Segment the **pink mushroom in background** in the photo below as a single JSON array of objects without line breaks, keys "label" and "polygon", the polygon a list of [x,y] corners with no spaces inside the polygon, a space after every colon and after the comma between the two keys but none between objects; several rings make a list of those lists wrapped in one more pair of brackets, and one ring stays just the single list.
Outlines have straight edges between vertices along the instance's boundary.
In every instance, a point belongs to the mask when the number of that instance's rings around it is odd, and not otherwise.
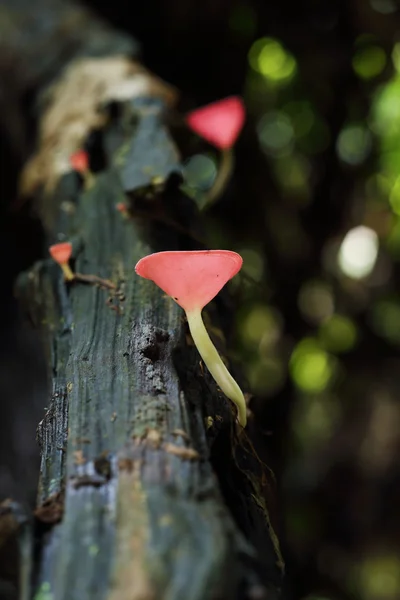
[{"label": "pink mushroom in background", "polygon": [[88,189],[93,185],[94,180],[92,172],[90,171],[88,154],[85,150],[81,149],[71,154],[71,155],[69,160],[72,168],[81,175],[84,180],[85,188]]},{"label": "pink mushroom in background", "polygon": [[202,310],[219,292],[226,283],[239,272],[243,262],[241,256],[235,252],[224,250],[207,250],[205,251],[168,251],[151,254],[143,258],[137,263],[135,270],[137,274],[156,283],[162,290],[172,298],[185,310],[190,331],[195,344],[205,364],[218,385],[228,398],[236,404],[238,411],[238,421],[243,428],[246,424],[246,404],[242,391],[227,369],[211,340],[205,327],[201,315]]},{"label": "pink mushroom in background", "polygon": [[72,244],[68,242],[64,242],[53,245],[49,247],[49,251],[50,255],[55,262],[60,266],[64,274],[65,280],[70,281],[75,280],[75,275],[71,269],[69,265],[69,261],[71,257],[72,253]]},{"label": "pink mushroom in background", "polygon": [[119,202],[115,205],[115,209],[126,219],[130,218],[129,217],[129,210],[128,205],[124,202]]},{"label": "pink mushroom in background", "polygon": [[208,194],[207,203],[214,201],[223,191],[231,175],[233,167],[233,153],[232,149],[243,127],[246,115],[244,104],[241,98],[236,96],[232,96],[225,99],[217,101],[213,103],[197,109],[189,113],[186,117],[186,122],[191,130],[221,151],[221,162],[219,168],[218,174],[212,187]]},{"label": "pink mushroom in background", "polygon": [[101,278],[96,275],[75,273],[70,268],[69,263],[72,253],[72,244],[69,242],[64,242],[49,246],[49,252],[51,257],[61,268],[64,274],[65,280],[70,282],[72,281],[95,285],[108,289],[116,289],[115,284],[110,280]]}]

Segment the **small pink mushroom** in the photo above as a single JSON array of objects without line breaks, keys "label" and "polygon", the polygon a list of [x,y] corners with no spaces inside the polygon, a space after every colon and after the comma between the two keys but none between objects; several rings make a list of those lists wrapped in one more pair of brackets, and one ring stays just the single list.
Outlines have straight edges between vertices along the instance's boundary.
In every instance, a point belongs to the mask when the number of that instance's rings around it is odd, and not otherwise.
[{"label": "small pink mushroom", "polygon": [[80,173],[83,173],[88,170],[89,166],[88,156],[87,152],[81,149],[73,153],[70,157],[70,162],[73,169]]},{"label": "small pink mushroom", "polygon": [[49,253],[52,258],[61,268],[64,274],[65,280],[70,282],[72,281],[85,283],[100,286],[106,289],[116,290],[116,286],[113,282],[107,279],[103,279],[96,275],[75,273],[70,268],[69,263],[72,253],[72,244],[69,242],[64,242],[53,245],[49,247]]},{"label": "small pink mushroom", "polygon": [[189,113],[185,119],[190,129],[206,140],[220,150],[226,150],[233,147],[242,128],[245,120],[245,110],[243,102],[241,98],[236,96],[232,96],[197,109]]},{"label": "small pink mushroom", "polygon": [[72,244],[68,242],[64,242],[53,245],[49,247],[49,251],[50,255],[55,262],[60,266],[64,274],[65,280],[70,281],[75,280],[75,275],[71,269],[69,265],[69,261],[71,257],[72,253]]},{"label": "small pink mushroom", "polygon": [[129,218],[129,210],[127,204],[123,202],[119,202],[115,205],[115,209],[126,219]]},{"label": "small pink mushroom", "polygon": [[231,278],[238,273],[242,265],[243,261],[240,255],[234,252],[223,250],[210,250],[206,251],[170,251],[155,253],[142,258],[136,265],[135,270],[137,274],[156,283],[163,291],[171,297],[185,310],[191,334],[195,344],[204,362],[215,380],[221,389],[236,405],[238,409],[238,421],[244,428],[246,424],[246,404],[242,391],[227,369],[211,340],[204,325],[201,315],[202,308],[211,301]]},{"label": "small pink mushroom", "polygon": [[85,187],[87,190],[92,186],[94,181],[92,172],[90,171],[88,154],[85,150],[81,149],[72,154],[70,157],[70,163],[73,169],[81,175],[84,181]]},{"label": "small pink mushroom", "polygon": [[233,168],[233,154],[232,149],[243,127],[245,120],[245,108],[242,99],[236,96],[232,96],[195,110],[189,113],[185,119],[190,129],[220,150],[222,154],[219,171],[212,188],[208,193],[207,203],[214,201],[223,191],[231,175]]}]

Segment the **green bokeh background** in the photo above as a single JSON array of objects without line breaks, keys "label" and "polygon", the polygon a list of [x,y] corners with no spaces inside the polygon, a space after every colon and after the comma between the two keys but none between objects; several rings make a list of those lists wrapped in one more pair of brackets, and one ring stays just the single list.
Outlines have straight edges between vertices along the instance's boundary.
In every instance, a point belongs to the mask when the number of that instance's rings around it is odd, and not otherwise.
[{"label": "green bokeh background", "polygon": [[[207,237],[210,247],[230,247],[244,256],[244,275],[231,283],[238,305],[231,351],[243,365],[252,399],[250,405],[255,426],[262,430],[278,477],[280,519],[289,575],[289,596],[311,600],[347,598],[394,600],[400,597],[400,522],[398,504],[400,497],[400,414],[399,381],[400,316],[399,275],[400,243],[400,92],[400,15],[395,2],[351,2],[352,21],[346,37],[341,38],[340,16],[325,24],[327,39],[322,43],[323,28],[299,26],[299,30],[264,27],[257,10],[243,4],[234,5],[230,19],[231,35],[248,39],[242,94],[248,109],[248,124],[238,145],[235,179],[221,205],[204,209],[200,194],[197,199],[209,218]],[[219,157],[209,148],[186,160],[193,191],[207,189],[215,176]]]}]

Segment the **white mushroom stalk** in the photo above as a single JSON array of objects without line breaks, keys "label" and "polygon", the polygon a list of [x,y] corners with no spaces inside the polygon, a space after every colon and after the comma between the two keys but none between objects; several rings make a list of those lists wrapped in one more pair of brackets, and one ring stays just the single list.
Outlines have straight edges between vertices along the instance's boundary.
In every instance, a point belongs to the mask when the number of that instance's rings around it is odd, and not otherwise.
[{"label": "white mushroom stalk", "polygon": [[199,353],[206,366],[217,384],[226,396],[237,406],[238,412],[238,421],[242,427],[246,426],[247,416],[246,418],[247,411],[245,399],[243,394],[239,386],[226,367],[210,338],[201,316],[201,309],[186,312],[187,319],[191,335]]}]

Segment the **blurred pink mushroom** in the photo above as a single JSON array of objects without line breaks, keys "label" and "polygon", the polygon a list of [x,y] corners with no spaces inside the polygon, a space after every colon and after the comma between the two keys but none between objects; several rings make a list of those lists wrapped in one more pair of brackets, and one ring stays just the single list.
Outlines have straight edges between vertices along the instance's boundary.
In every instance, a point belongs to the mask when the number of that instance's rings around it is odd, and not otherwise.
[{"label": "blurred pink mushroom", "polygon": [[231,175],[233,167],[233,147],[243,127],[245,120],[245,109],[244,104],[241,98],[236,96],[232,96],[197,109],[189,113],[186,117],[186,122],[191,130],[221,151],[221,161],[217,176],[211,189],[207,195],[207,204],[216,200],[222,193]]},{"label": "blurred pink mushroom", "polygon": [[64,242],[53,245],[49,247],[49,251],[50,255],[55,262],[60,266],[64,274],[65,281],[71,281],[75,279],[75,275],[71,269],[69,265],[69,261],[71,257],[72,253],[72,245],[68,242]]}]

